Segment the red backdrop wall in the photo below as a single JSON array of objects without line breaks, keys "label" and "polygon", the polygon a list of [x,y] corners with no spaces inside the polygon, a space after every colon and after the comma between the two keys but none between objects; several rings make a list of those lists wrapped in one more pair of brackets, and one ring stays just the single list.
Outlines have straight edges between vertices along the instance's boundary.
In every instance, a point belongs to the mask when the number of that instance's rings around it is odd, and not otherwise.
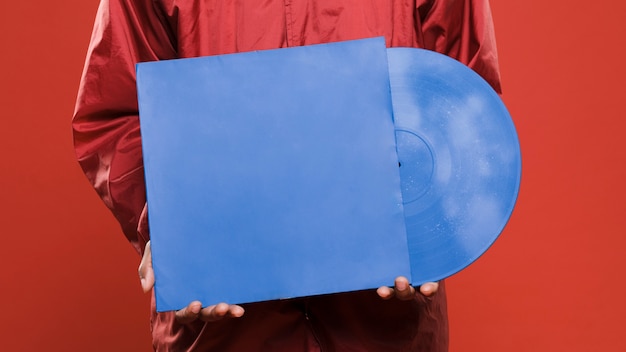
[{"label": "red backdrop wall", "polygon": [[[449,280],[452,351],[626,351],[626,340],[620,336],[626,325],[625,272],[626,197],[626,150],[623,136],[626,125],[623,112],[626,51],[624,44],[626,3],[615,0],[599,0],[591,3],[575,0],[492,1],[505,92],[504,97],[518,128],[523,154],[523,180],[518,205],[505,232],[487,254],[470,267]],[[3,238],[0,248],[0,305],[3,317],[0,321],[0,343],[5,351],[150,351],[148,300],[141,292],[136,275],[138,258],[79,170],[73,154],[69,121],[98,0],[62,0],[54,2],[8,1],[0,14],[0,113],[2,117],[0,133],[0,229]]]}]

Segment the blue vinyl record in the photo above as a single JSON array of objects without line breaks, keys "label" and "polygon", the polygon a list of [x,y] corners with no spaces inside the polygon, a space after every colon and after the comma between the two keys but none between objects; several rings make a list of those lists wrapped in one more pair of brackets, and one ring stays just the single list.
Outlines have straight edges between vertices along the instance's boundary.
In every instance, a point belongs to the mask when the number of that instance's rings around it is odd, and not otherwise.
[{"label": "blue vinyl record", "polygon": [[473,262],[488,249],[499,236],[512,213],[519,189],[521,174],[521,160],[519,143],[514,125],[506,108],[497,93],[475,72],[463,64],[444,55],[422,49],[394,48],[388,50],[393,107],[405,218],[411,263],[412,283],[416,285],[445,278],[461,270]]}]

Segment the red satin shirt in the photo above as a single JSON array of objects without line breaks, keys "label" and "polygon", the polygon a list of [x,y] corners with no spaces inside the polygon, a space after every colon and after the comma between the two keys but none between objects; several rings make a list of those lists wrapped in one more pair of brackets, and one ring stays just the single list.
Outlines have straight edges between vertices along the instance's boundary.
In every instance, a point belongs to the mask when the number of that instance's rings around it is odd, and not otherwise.
[{"label": "red satin shirt", "polygon": [[[249,51],[384,36],[388,46],[426,48],[456,58],[478,72],[499,92],[500,84],[492,22],[488,0],[102,0],[98,11],[80,87],[73,120],[74,140],[78,159],[87,177],[120,223],[124,234],[140,254],[149,239],[135,80],[135,63],[139,62]],[[382,300],[372,291],[367,291],[245,305],[246,312],[243,318],[211,323],[197,322],[183,325],[176,323],[172,313],[152,313],[153,343],[156,351],[444,351],[449,345],[444,284],[434,299],[427,299],[418,294],[413,301]]]}]

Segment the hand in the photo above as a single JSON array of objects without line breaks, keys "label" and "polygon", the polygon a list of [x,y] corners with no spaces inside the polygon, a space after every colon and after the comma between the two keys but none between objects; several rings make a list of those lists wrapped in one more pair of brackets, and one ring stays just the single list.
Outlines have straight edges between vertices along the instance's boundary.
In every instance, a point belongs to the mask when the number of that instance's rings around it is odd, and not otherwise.
[{"label": "hand", "polygon": [[[394,288],[384,286],[377,289],[377,293],[381,298],[386,300],[395,297],[401,300],[409,300],[414,298],[416,292],[415,288],[410,285],[408,281],[405,277],[399,277],[395,279],[394,285],[395,284]],[[439,284],[435,282],[429,282],[420,286],[419,290],[422,295],[429,297],[435,294],[439,288]]]},{"label": "hand", "polygon": [[[226,318],[232,318],[241,317],[244,313],[244,309],[240,306],[221,303],[203,308],[201,302],[197,301],[193,301],[187,306],[176,312],[176,318],[179,323],[188,323],[198,319],[205,321],[217,321]],[[143,256],[140,263],[138,271],[142,288],[145,293],[150,292],[154,286],[155,281],[154,272],[152,265],[151,250],[150,241],[147,241]]]}]

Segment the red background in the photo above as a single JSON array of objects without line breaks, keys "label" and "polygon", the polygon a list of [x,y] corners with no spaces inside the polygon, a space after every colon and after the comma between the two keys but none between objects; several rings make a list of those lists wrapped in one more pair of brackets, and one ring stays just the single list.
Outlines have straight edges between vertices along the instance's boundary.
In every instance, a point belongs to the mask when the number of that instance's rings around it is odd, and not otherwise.
[{"label": "red background", "polygon": [[[601,0],[592,3],[575,0],[492,1],[505,92],[503,96],[516,123],[523,151],[523,179],[518,205],[508,227],[490,251],[469,268],[449,280],[452,351],[626,351],[622,332],[626,326],[625,240],[626,149],[623,145],[626,61],[626,2]],[[127,244],[112,217],[93,192],[75,162],[71,142],[70,118],[98,0],[62,0],[58,1],[5,1],[0,16],[0,112],[2,116],[0,144],[0,229],[3,238],[0,248],[0,337],[3,351],[150,351],[148,299],[142,294],[135,274],[139,258]]]}]

